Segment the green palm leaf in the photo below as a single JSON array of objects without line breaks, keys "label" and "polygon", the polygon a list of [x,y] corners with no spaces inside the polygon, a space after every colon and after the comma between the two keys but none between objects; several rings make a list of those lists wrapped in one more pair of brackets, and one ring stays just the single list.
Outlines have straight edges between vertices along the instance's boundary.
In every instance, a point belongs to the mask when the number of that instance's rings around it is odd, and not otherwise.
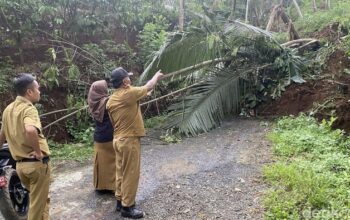
[{"label": "green palm leaf", "polygon": [[168,109],[173,112],[169,115],[170,119],[165,128],[170,128],[177,127],[181,133],[188,135],[195,135],[201,132],[207,132],[223,120],[224,116],[230,113],[237,113],[239,106],[239,99],[240,95],[239,88],[239,75],[233,74],[228,68],[219,69],[215,68],[210,71],[210,77],[203,83],[190,90],[188,95]]},{"label": "green palm leaf", "polygon": [[153,59],[147,67],[142,74],[140,78],[140,83],[150,78],[151,74],[153,74],[160,69],[166,73],[172,72],[184,68],[189,67],[201,62],[218,58],[222,57],[221,51],[223,47],[220,37],[214,33],[208,33],[202,30],[198,29],[193,29],[193,32],[189,33],[177,33],[168,40],[159,51],[154,54],[155,55]]},{"label": "green palm leaf", "polygon": [[222,31],[212,32],[208,30],[217,29],[204,27],[203,29],[193,28],[189,32],[183,33],[176,33],[168,38],[167,42],[162,47],[159,51],[154,53],[154,57],[147,66],[139,79],[139,83],[143,82],[151,77],[151,74],[153,74],[160,69],[164,72],[168,73],[192,66],[202,62],[225,57],[234,57],[240,50],[244,50],[244,46],[250,46],[262,38],[271,42],[271,44],[275,44],[276,49],[282,50],[278,43],[274,41],[270,33],[253,26],[236,21],[233,23],[228,23]]}]

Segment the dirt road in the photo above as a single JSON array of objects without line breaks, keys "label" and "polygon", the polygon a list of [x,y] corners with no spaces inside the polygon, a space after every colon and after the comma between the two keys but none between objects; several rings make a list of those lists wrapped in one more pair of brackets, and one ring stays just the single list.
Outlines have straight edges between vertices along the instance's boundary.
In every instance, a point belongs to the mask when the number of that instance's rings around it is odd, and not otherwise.
[{"label": "dirt road", "polygon": [[[181,143],[165,145],[160,141],[152,138],[144,138],[142,146],[142,167],[140,185],[137,198],[137,203],[147,214],[146,219],[152,220],[175,219],[225,219],[229,220],[262,219],[263,211],[261,204],[261,195],[265,188],[261,178],[261,167],[270,161],[269,143],[264,137],[269,128],[265,122],[254,120],[232,119],[210,133],[193,138],[186,138]],[[90,163],[84,165],[76,166],[70,169],[66,167],[57,168],[54,172],[51,188],[51,207],[50,212],[52,219],[79,219],[83,220],[94,219],[121,219],[120,214],[114,212],[115,202],[113,195],[100,195],[95,193],[92,187],[92,167]]]}]

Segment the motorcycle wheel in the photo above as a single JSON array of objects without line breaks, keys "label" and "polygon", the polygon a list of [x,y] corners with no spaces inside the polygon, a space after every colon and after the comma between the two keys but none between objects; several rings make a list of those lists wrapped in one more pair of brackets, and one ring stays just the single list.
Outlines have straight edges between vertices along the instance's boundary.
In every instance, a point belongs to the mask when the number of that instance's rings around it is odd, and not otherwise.
[{"label": "motorcycle wheel", "polygon": [[5,169],[5,176],[7,180],[7,185],[0,190],[0,210],[4,218],[8,220],[26,220],[29,207],[29,194],[22,184],[15,170],[11,168]]}]

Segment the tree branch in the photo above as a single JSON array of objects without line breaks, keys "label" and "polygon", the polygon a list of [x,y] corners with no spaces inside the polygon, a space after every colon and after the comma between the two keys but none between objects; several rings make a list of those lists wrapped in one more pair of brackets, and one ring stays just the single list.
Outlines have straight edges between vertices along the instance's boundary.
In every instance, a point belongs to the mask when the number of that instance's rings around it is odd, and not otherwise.
[{"label": "tree branch", "polygon": [[303,38],[305,39],[300,39],[289,41],[285,43],[281,44],[281,46],[288,47],[294,44],[304,43],[306,42],[310,42],[314,41],[316,42],[319,40],[312,38]]}]

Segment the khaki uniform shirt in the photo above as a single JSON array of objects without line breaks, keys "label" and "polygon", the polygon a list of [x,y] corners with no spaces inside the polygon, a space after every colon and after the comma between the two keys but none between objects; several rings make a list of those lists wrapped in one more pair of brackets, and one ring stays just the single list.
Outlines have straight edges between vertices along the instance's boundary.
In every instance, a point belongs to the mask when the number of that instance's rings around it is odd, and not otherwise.
[{"label": "khaki uniform shirt", "polygon": [[29,154],[33,152],[32,146],[29,146],[26,139],[25,125],[31,125],[37,128],[39,133],[39,146],[44,155],[50,155],[48,144],[46,139],[42,133],[42,128],[37,109],[35,107],[30,101],[23,97],[17,96],[16,100],[7,106],[4,111],[2,117],[2,130],[4,133],[7,141],[9,145],[9,149],[13,158],[16,160],[20,160],[24,158],[29,158]]},{"label": "khaki uniform shirt", "polygon": [[139,87],[133,87],[131,86],[127,88],[119,88],[115,90],[109,99],[106,106],[114,129],[114,137],[138,137],[145,136],[145,130],[142,116],[140,106],[139,100],[147,95],[147,86]]}]

